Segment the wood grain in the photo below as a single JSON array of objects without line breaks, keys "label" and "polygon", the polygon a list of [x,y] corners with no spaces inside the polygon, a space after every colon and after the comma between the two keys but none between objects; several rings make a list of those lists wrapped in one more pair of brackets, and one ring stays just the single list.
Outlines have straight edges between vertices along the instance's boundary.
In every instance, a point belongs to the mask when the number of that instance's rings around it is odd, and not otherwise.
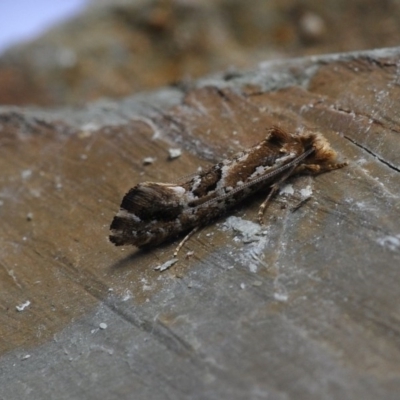
[{"label": "wood grain", "polygon": [[[0,398],[85,398],[186,399],[289,399],[396,399],[400,390],[399,290],[400,242],[400,153],[398,100],[400,96],[398,81],[399,48],[267,63],[256,70],[228,78],[203,79],[186,88],[167,89],[110,104],[94,103],[80,110],[40,110],[0,107],[0,308]],[[254,198],[232,214],[237,218],[222,219],[202,230],[185,246],[195,254],[161,274],[153,268],[171,257],[176,241],[145,252],[111,246],[107,239],[109,225],[124,193],[139,181],[172,181],[260,141],[271,124],[293,131],[305,128],[322,132],[350,166],[316,177],[302,177],[291,181],[293,195],[279,195],[267,211],[265,228],[258,231],[254,224],[262,196]],[[305,188],[313,194],[309,201],[293,212]],[[181,147],[182,157],[169,161],[168,148]],[[155,157],[153,165],[143,165],[144,157]],[[31,302],[22,312],[15,309],[27,301]]]}]

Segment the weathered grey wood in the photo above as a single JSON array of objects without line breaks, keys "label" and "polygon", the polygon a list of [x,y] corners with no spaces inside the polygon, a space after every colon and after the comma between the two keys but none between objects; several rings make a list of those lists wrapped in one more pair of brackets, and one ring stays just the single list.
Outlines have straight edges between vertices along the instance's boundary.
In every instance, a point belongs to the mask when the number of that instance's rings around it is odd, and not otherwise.
[{"label": "weathered grey wood", "polygon": [[[257,70],[232,78],[214,77],[197,82],[190,88],[168,89],[119,102],[99,102],[80,110],[37,110],[0,107],[0,202],[0,257],[0,399],[40,398],[231,399],[397,399],[400,392],[399,290],[400,246],[400,142],[398,69],[400,48],[267,63]],[[321,131],[350,166],[315,178],[303,176],[290,182],[293,195],[279,195],[268,209],[263,230],[255,224],[258,207],[264,196],[252,199],[231,215],[202,230],[186,245],[184,251],[193,250],[194,254],[160,275],[153,267],[169,259],[177,242],[146,252],[115,248],[107,241],[108,227],[124,193],[137,182],[145,180],[170,181],[261,140],[267,127],[275,124],[290,130],[306,128]],[[180,146],[184,155],[169,162],[168,148]],[[305,190],[313,197],[295,212]],[[143,166],[143,157],[155,157],[154,164]],[[31,301],[21,312],[15,308]]]}]

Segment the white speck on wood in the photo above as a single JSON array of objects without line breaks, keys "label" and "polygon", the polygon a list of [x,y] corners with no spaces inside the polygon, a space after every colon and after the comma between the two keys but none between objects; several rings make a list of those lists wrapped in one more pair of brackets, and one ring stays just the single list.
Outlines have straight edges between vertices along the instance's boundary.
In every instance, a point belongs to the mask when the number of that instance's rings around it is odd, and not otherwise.
[{"label": "white speck on wood", "polygon": [[28,299],[27,301],[21,304],[16,306],[17,311],[20,312],[24,311],[31,303]]},{"label": "white speck on wood", "polygon": [[394,236],[386,236],[377,239],[378,244],[379,244],[384,247],[387,248],[392,251],[396,251],[396,250],[400,249],[400,234],[398,234]]},{"label": "white speck on wood", "polygon": [[178,158],[182,155],[182,150],[179,148],[171,148],[167,151],[169,151],[169,159],[172,160]]},{"label": "white speck on wood", "polygon": [[292,184],[287,184],[280,189],[280,194],[283,195],[293,195],[294,193],[294,189]]},{"label": "white speck on wood", "polygon": [[276,292],[278,293],[274,293],[274,299],[281,302],[286,302],[288,299],[288,295],[284,293],[280,293]]},{"label": "white speck on wood", "polygon": [[313,193],[312,189],[310,185],[309,185],[305,188],[300,190],[300,194],[303,199],[307,199],[307,198],[311,197],[312,193]]},{"label": "white speck on wood", "polygon": [[232,230],[236,233],[236,241],[240,241],[248,245],[243,250],[238,257],[242,264],[249,266],[250,272],[256,272],[258,267],[257,265],[261,263],[264,253],[269,241],[268,237],[266,235],[267,231],[257,223],[240,218],[235,216],[231,216],[226,219],[222,225],[223,231]]},{"label": "white speck on wood", "polygon": [[145,165],[150,165],[154,163],[155,159],[154,157],[145,157],[142,162],[144,166]]},{"label": "white speck on wood", "polygon": [[178,260],[177,258],[173,258],[158,266],[153,269],[162,272],[168,269],[175,264]]},{"label": "white speck on wood", "polygon": [[32,173],[32,170],[28,169],[24,170],[21,173],[21,178],[24,179],[29,179],[27,178],[31,177]]}]

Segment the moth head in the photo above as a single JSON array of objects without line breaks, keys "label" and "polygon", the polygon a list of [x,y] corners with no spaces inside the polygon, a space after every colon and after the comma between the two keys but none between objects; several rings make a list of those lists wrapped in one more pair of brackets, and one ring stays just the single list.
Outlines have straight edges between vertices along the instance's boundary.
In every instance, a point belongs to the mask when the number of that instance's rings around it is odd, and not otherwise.
[{"label": "moth head", "polygon": [[335,161],[337,157],[337,154],[335,150],[333,150],[326,138],[319,133],[314,133],[312,140],[312,145],[314,149],[314,158],[316,162],[321,163],[331,163]]},{"label": "moth head", "polygon": [[302,144],[304,151],[312,147],[314,151],[307,159],[308,164],[314,163],[319,164],[332,163],[337,158],[337,154],[332,148],[329,143],[323,135],[319,133],[311,132],[306,132],[299,135],[299,139]]}]

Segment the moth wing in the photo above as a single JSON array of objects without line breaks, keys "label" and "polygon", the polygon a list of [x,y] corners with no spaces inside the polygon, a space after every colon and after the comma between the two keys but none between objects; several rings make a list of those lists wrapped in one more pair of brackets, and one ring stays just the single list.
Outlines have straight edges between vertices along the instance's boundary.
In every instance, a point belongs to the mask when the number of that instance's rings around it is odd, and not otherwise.
[{"label": "moth wing", "polygon": [[149,224],[170,221],[176,219],[183,209],[183,197],[186,192],[184,188],[178,185],[147,182],[140,184],[129,190],[122,200],[119,212],[115,216],[110,227],[111,230],[110,241],[117,245],[132,244],[136,245],[142,241]]}]

